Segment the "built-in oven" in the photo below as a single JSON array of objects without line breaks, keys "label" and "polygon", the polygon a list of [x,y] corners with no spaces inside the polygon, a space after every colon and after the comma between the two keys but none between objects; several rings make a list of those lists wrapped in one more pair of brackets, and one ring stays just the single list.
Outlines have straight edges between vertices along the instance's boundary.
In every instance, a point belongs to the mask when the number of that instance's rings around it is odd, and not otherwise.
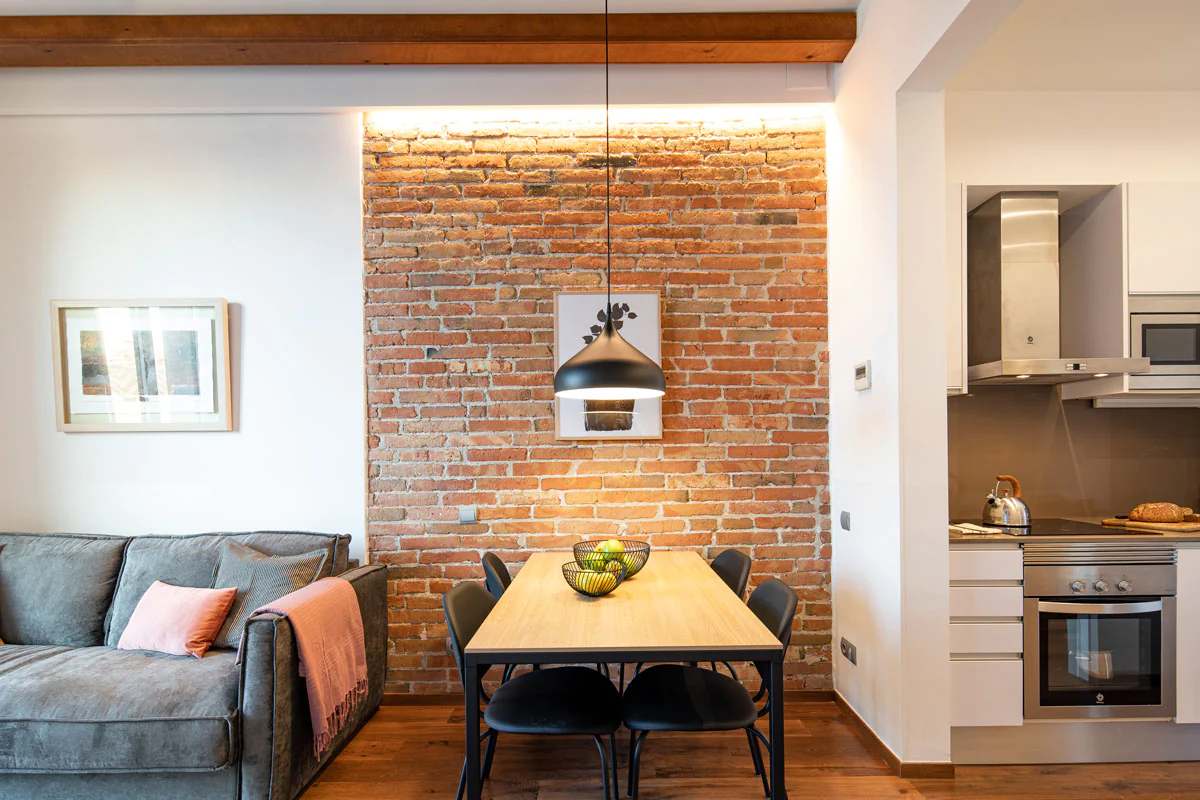
[{"label": "built-in oven", "polygon": [[1200,295],[1148,295],[1130,297],[1130,356],[1151,359],[1150,371],[1130,376],[1130,389],[1174,391],[1200,389]]},{"label": "built-in oven", "polygon": [[1150,543],[1064,543],[1030,544],[1025,547],[1024,606],[1025,714],[1026,719],[1134,718],[1172,718],[1175,712],[1176,553],[1172,546]]}]

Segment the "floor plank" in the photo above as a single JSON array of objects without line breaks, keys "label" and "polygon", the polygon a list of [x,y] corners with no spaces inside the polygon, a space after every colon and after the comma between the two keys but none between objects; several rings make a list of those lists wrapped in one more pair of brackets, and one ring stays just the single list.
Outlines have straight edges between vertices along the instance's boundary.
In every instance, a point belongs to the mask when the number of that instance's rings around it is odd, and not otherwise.
[{"label": "floor plank", "polygon": [[[832,800],[1008,800],[1194,800],[1200,796],[1200,763],[1049,766],[959,767],[953,780],[901,780],[870,752],[835,704],[806,702],[787,705],[788,787],[792,797],[817,797]],[[462,709],[445,706],[385,706],[305,794],[305,800],[408,800],[452,797],[462,763]],[[709,798],[752,800],[762,797],[761,783],[754,774],[743,734],[739,732],[715,734],[654,734],[646,740],[642,764],[641,797],[650,800]],[[601,800],[599,756],[588,738],[502,736],[484,797],[493,800]],[[618,757],[622,786],[626,777],[627,736],[618,735]]]}]

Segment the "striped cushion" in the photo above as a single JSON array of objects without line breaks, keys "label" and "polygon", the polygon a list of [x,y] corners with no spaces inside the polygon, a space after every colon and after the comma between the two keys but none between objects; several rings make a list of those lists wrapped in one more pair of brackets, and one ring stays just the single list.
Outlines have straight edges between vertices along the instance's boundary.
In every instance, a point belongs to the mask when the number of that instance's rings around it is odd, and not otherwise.
[{"label": "striped cushion", "polygon": [[214,647],[238,647],[247,620],[257,608],[276,601],[281,597],[307,585],[315,580],[328,556],[328,551],[323,549],[292,556],[270,556],[234,541],[227,541],[223,544],[212,588],[238,588],[237,596],[222,628],[213,643]]}]

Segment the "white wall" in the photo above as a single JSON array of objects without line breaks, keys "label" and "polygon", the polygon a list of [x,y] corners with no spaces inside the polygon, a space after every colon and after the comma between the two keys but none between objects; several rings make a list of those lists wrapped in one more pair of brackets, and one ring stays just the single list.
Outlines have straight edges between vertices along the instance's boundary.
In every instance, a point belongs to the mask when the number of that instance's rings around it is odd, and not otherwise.
[{"label": "white wall", "polygon": [[[828,134],[831,394],[831,489],[835,526],[833,549],[835,687],[892,751],[905,762],[949,761],[948,556],[945,512],[947,471],[945,399],[945,163],[941,141],[943,98],[940,89],[964,60],[1004,19],[1019,0],[914,0],[904,3],[870,0],[859,7],[859,39],[845,64],[835,69],[835,101]],[[871,358],[874,388],[863,393],[852,390],[853,364]],[[837,654],[837,640],[844,635],[858,647],[857,667]],[[852,532],[841,531],[836,523],[842,510],[852,512]]]},{"label": "white wall", "polygon": [[[360,158],[360,119],[349,115],[277,116],[0,117],[0,401],[0,529],[135,534],[273,528],[351,533],[361,557],[364,537],[364,422]],[[226,433],[68,434],[55,431],[49,299],[224,297],[231,303],[235,431]]]},{"label": "white wall", "polygon": [[1116,184],[1126,181],[1179,182],[1200,180],[1200,159],[1196,145],[1200,140],[1200,92],[1041,92],[947,91],[946,116],[947,170],[949,180],[980,185],[1023,184]]},{"label": "white wall", "polygon": [[[243,112],[272,113],[353,110],[409,106],[597,106],[604,102],[604,69],[595,65],[516,65],[508,66],[433,66],[156,68],[0,69],[0,114],[207,113]],[[831,99],[828,64],[711,64],[707,65],[615,65],[611,71],[611,98],[614,105],[748,104],[826,102]]]}]

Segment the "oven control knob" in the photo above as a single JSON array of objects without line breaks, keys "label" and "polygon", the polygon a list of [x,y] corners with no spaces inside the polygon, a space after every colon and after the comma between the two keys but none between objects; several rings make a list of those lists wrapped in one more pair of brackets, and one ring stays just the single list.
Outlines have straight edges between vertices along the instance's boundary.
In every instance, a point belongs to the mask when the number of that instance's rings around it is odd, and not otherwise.
[{"label": "oven control knob", "polygon": [[1117,585],[1118,591],[1123,592],[1129,592],[1133,589],[1131,583],[1127,580],[1121,580]]},{"label": "oven control knob", "polygon": [[1098,593],[1103,593],[1108,591],[1109,587],[1105,581],[1101,580],[1097,580],[1093,586],[1094,590]]},{"label": "oven control knob", "polygon": [[1073,580],[1070,584],[1070,590],[1074,593],[1082,593],[1086,588],[1084,583],[1080,580]]}]

